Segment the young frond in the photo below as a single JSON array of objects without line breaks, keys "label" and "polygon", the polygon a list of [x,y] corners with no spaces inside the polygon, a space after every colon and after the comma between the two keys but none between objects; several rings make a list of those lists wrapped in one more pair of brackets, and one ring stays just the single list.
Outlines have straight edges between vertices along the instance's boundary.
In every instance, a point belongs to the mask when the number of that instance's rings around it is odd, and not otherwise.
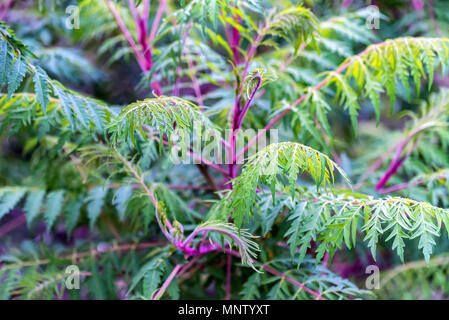
[{"label": "young frond", "polygon": [[265,28],[265,33],[282,37],[283,38],[294,43],[296,49],[310,38],[315,42],[315,37],[314,33],[317,32],[318,26],[317,20],[313,13],[307,8],[306,8],[299,5],[282,10],[276,10],[269,15],[267,19],[267,24]]},{"label": "young frond", "polygon": [[246,264],[257,271],[254,266],[254,259],[256,259],[259,248],[258,244],[251,239],[256,238],[245,229],[238,229],[235,225],[216,220],[209,220],[197,226],[193,233],[200,234],[207,232],[215,232],[219,233],[220,237],[214,237],[214,234],[208,235],[210,239],[214,239],[219,243],[221,243],[220,239],[222,236],[231,248],[233,244],[238,248],[242,259],[242,263]]},{"label": "young frond", "polygon": [[198,107],[192,103],[181,98],[160,96],[159,97],[136,102],[122,109],[121,113],[115,118],[111,122],[108,129],[112,136],[113,141],[117,142],[122,140],[136,142],[135,136],[136,132],[140,132],[144,137],[146,129],[152,128],[158,131],[161,140],[165,134],[168,138],[168,143],[171,144],[173,135],[176,134],[183,136],[185,130],[193,128],[195,123],[203,127],[215,129],[211,122],[203,115]]},{"label": "young frond", "polygon": [[110,177],[119,174],[126,173],[131,177],[131,181],[137,182],[139,183],[143,181],[142,171],[139,166],[135,165],[134,158],[130,159],[122,154],[117,148],[102,144],[93,144],[79,149],[80,158],[85,166],[92,165],[93,163],[94,170],[93,174],[99,174],[104,168]]}]

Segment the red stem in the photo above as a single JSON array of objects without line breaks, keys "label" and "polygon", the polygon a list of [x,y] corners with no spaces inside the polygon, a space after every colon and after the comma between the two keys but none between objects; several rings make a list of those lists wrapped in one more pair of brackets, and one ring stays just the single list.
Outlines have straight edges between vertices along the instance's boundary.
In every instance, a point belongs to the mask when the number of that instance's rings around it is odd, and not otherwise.
[{"label": "red stem", "polygon": [[166,10],[167,4],[167,0],[160,0],[158,9],[155,17],[153,23],[148,42],[152,45],[153,40],[154,41],[162,16],[163,12]]},{"label": "red stem", "polygon": [[432,125],[428,123],[417,128],[410,132],[399,144],[397,150],[393,159],[389,167],[379,181],[375,188],[377,191],[381,191],[390,178],[397,172],[404,162],[409,154],[402,156],[403,151],[407,145],[414,136]]},{"label": "red stem", "polygon": [[143,71],[148,71],[146,61],[144,57],[138,48],[131,35],[120,16],[120,15],[115,7],[114,3],[110,0],[105,0],[106,3],[108,7],[113,15],[116,22],[122,33],[132,49],[136,57],[138,63],[140,67]]},{"label": "red stem", "polygon": [[26,223],[26,216],[23,214],[21,214],[21,215],[17,217],[5,224],[1,226],[0,227],[0,238],[2,237],[11,231],[15,229],[25,223]]},{"label": "red stem", "polygon": [[168,277],[164,282],[161,288],[157,291],[153,297],[153,300],[158,300],[164,293],[170,284],[171,282],[182,267],[184,265],[180,264],[177,264],[174,268],[173,270]]},{"label": "red stem", "polygon": [[321,294],[312,290],[308,288],[304,285],[293,279],[282,273],[267,266],[268,265],[263,264],[262,267],[265,270],[273,274],[282,278],[298,287],[302,288],[305,291],[311,294],[316,297],[317,297],[318,300],[326,300]]}]

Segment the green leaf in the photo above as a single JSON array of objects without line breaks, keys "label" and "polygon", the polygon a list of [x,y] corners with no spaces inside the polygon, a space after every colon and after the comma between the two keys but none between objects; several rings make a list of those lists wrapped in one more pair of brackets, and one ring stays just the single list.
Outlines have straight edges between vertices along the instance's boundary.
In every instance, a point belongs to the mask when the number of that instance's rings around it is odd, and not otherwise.
[{"label": "green leaf", "polygon": [[[148,272],[154,271],[156,270],[161,272],[163,271],[165,266],[164,261],[164,257],[166,257],[166,253],[162,253],[153,258],[144,264],[134,276],[131,282],[131,284],[127,292],[131,292],[137,285],[145,276]],[[154,278],[151,280],[156,280],[158,275],[154,274]],[[151,284],[154,285],[154,283]]]},{"label": "green leaf", "polygon": [[8,75],[11,67],[11,57],[8,50],[9,45],[6,39],[1,39],[0,42],[0,89],[1,89],[7,80]]},{"label": "green leaf", "polygon": [[50,192],[47,196],[45,206],[46,204],[46,209],[44,213],[44,218],[46,222],[47,228],[47,232],[51,229],[59,215],[61,214],[62,210],[62,206],[64,199],[64,190],[57,190],[59,191],[54,191]]},{"label": "green leaf", "polygon": [[69,236],[70,236],[78,221],[80,214],[81,208],[83,203],[82,200],[77,198],[70,201],[68,203],[65,209],[65,216],[67,232]]},{"label": "green leaf", "polygon": [[39,104],[41,107],[44,114],[46,114],[46,109],[49,102],[49,81],[48,76],[44,70],[38,66],[36,66],[34,72],[33,80],[34,84],[34,87]]},{"label": "green leaf", "polygon": [[128,185],[118,188],[114,195],[112,202],[115,206],[119,214],[119,217],[121,221],[123,221],[125,217],[126,208],[128,200],[130,199],[132,195],[133,189],[131,185]]},{"label": "green leaf", "polygon": [[9,74],[8,81],[8,96],[11,97],[14,92],[18,89],[25,76],[27,72],[27,66],[25,62],[20,56],[16,58],[15,63]]},{"label": "green leaf", "polygon": [[75,125],[72,114],[72,110],[70,106],[70,102],[67,95],[65,91],[57,85],[53,85],[53,90],[55,94],[58,98],[60,102],[61,106],[62,112],[65,116],[69,122],[70,126],[71,126],[72,130],[75,130]]},{"label": "green leaf", "polygon": [[104,199],[107,193],[108,189],[107,187],[97,186],[99,187],[92,188],[89,192],[89,194],[85,201],[88,203],[87,206],[87,213],[88,215],[90,228],[93,228],[94,225],[101,212],[104,203]]},{"label": "green leaf", "polygon": [[22,198],[26,192],[26,189],[15,189],[13,190],[7,191],[2,197],[0,201],[0,219],[12,210]]},{"label": "green leaf", "polygon": [[148,270],[145,274],[143,278],[143,295],[148,298],[151,299],[153,296],[161,281],[162,276],[162,272],[159,268],[155,268],[155,269]]},{"label": "green leaf", "polygon": [[28,226],[29,228],[32,224],[32,223],[39,213],[42,205],[45,194],[45,190],[37,190],[39,191],[34,191],[30,192],[25,203],[24,209],[27,220]]}]

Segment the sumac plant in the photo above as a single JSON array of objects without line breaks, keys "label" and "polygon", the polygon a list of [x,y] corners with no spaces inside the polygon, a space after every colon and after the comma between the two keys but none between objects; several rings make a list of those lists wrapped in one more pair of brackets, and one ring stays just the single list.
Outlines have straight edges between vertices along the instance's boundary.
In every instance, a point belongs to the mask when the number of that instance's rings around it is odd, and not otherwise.
[{"label": "sumac plant", "polygon": [[[448,298],[449,162],[449,94],[447,73],[449,52],[447,1],[377,1],[370,7],[370,1],[216,0],[106,0],[10,1],[0,3],[0,185],[0,298],[5,299],[303,299]],[[380,272],[378,285],[368,282],[369,270]]]}]

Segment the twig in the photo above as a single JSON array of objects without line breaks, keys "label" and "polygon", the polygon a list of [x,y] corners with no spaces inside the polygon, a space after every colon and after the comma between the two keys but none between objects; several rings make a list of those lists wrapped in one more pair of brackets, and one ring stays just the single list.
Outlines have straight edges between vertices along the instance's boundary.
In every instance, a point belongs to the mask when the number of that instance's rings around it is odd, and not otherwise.
[{"label": "twig", "polygon": [[226,281],[226,300],[230,300],[231,298],[231,276],[232,258],[232,254],[228,253],[227,258],[227,262]]},{"label": "twig", "polygon": [[[78,253],[74,253],[69,255],[58,257],[59,260],[71,260],[75,261],[83,258],[92,256],[92,257],[109,252],[117,252],[131,250],[136,250],[143,249],[151,247],[161,247],[167,245],[167,242],[149,242],[147,243],[133,244],[129,244],[115,245],[111,247],[100,250],[94,249],[89,251]],[[55,260],[45,259],[32,261],[16,263],[9,265],[3,266],[2,268],[10,269],[18,267],[24,267],[42,265],[47,264]]]},{"label": "twig", "polygon": [[22,225],[26,223],[26,216],[23,214],[19,215],[21,216],[16,217],[12,220],[5,224],[0,227],[0,238],[4,236],[11,231]]},{"label": "twig", "polygon": [[177,264],[174,268],[173,270],[168,277],[164,282],[161,288],[157,291],[153,297],[153,300],[157,300],[163,295],[165,291],[168,287],[178,272],[182,267],[184,265],[180,264]]},{"label": "twig", "polygon": [[262,267],[265,270],[273,274],[282,278],[298,287],[302,288],[305,291],[311,294],[316,297],[317,297],[318,300],[326,300],[321,294],[312,290],[308,288],[304,285],[293,279],[282,273],[267,266],[268,265],[263,264]]},{"label": "twig", "polygon": [[113,15],[116,22],[124,36],[127,41],[132,49],[136,57],[137,61],[139,65],[143,71],[148,71],[149,69],[147,65],[146,61],[144,57],[138,48],[135,42],[120,16],[120,15],[115,7],[115,6],[111,0],[104,0]]},{"label": "twig", "polygon": [[[260,265],[264,270],[282,278],[296,286],[301,288],[305,291],[317,297],[317,299],[322,300],[326,300],[320,293],[312,290],[308,288],[303,284],[289,277],[283,273],[269,267],[265,264]],[[225,251],[235,256],[240,257],[241,257],[240,253],[237,252],[229,249],[226,249]]]},{"label": "twig", "polygon": [[381,191],[390,178],[397,172],[402,165],[406,159],[410,152],[406,155],[402,156],[402,152],[413,137],[422,131],[432,126],[432,123],[427,123],[417,128],[411,132],[400,142],[398,146],[394,157],[389,167],[379,181],[375,188],[377,191]]},{"label": "twig", "polygon": [[155,38],[159,24],[161,20],[162,15],[166,8],[167,4],[167,0],[160,0],[158,9],[154,19],[148,42],[149,42],[151,46],[153,46],[153,42]]},{"label": "twig", "polygon": [[434,266],[445,265],[449,264],[449,258],[448,256],[444,256],[442,257],[436,257],[429,260],[429,263],[425,263],[427,262],[423,260],[407,263],[399,266],[387,272],[385,276],[383,276],[380,285],[381,288],[388,282],[399,274],[408,270],[420,268],[430,267]]}]

